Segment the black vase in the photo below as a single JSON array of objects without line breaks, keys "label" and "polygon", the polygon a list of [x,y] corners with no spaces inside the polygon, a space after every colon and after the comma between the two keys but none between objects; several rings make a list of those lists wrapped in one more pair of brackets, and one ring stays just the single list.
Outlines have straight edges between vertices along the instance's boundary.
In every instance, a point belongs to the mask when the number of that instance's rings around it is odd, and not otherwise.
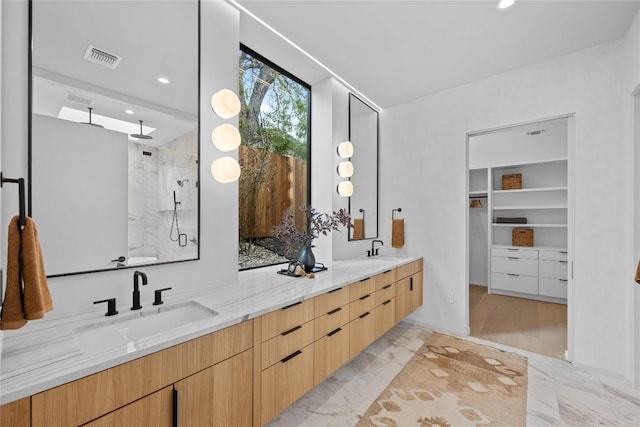
[{"label": "black vase", "polygon": [[312,272],[316,262],[315,257],[312,251],[312,245],[304,245],[302,249],[298,260],[304,267],[305,272],[308,273]]}]

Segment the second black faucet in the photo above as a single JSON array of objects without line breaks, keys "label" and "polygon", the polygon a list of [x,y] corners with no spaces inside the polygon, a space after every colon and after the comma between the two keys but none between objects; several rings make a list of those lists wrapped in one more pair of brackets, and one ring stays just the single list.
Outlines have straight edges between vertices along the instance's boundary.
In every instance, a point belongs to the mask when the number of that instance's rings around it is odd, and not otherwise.
[{"label": "second black faucet", "polygon": [[130,310],[138,310],[142,308],[140,301],[140,295],[138,279],[140,277],[142,280],[142,285],[147,285],[148,281],[147,280],[147,276],[145,273],[136,270],[133,274],[133,288],[134,286],[133,295],[133,305]]}]

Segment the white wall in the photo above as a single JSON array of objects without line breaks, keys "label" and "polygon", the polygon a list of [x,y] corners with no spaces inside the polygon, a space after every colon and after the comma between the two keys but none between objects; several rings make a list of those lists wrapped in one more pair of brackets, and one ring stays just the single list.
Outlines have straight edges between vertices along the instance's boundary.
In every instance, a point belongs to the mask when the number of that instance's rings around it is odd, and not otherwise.
[{"label": "white wall", "polygon": [[[467,334],[465,266],[465,211],[468,207],[465,192],[465,134],[469,132],[575,113],[576,152],[575,219],[575,362],[627,377],[630,370],[630,332],[632,317],[627,271],[631,237],[627,226],[631,221],[631,202],[629,198],[632,172],[629,160],[632,150],[631,143],[623,138],[621,89],[623,42],[618,41],[535,65],[509,72],[387,109],[382,116],[381,179],[382,213],[397,205],[403,208],[408,224],[407,250],[425,256],[424,306],[410,318],[414,321],[461,334]],[[445,303],[447,291],[455,292],[454,305]],[[383,220],[382,235],[389,236],[390,228]]]}]

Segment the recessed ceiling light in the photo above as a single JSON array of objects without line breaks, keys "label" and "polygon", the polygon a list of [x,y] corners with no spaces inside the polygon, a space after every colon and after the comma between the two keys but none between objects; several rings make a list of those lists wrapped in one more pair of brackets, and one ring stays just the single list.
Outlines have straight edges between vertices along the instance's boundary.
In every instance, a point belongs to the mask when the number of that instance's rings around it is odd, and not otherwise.
[{"label": "recessed ceiling light", "polygon": [[498,8],[501,9],[506,9],[513,5],[515,1],[516,0],[500,0],[498,4]]},{"label": "recessed ceiling light", "polygon": [[169,83],[169,79],[165,77],[158,77],[157,81],[163,84],[167,84]]},{"label": "recessed ceiling light", "polygon": [[133,111],[129,109],[125,110],[126,115],[127,114],[131,114],[130,115],[134,114],[134,111]]}]

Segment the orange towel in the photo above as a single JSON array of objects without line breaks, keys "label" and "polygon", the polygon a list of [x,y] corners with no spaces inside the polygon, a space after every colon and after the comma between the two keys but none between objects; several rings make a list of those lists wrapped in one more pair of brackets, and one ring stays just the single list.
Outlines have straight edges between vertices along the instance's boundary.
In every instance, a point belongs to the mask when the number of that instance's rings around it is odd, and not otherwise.
[{"label": "orange towel", "polygon": [[18,215],[10,221],[8,233],[7,268],[7,288],[0,318],[0,329],[17,329],[25,325],[27,320],[33,320],[43,318],[44,314],[53,308],[44,269],[40,245],[38,239],[36,226],[32,219],[27,216],[25,225],[20,234],[18,227]]},{"label": "orange towel", "polygon": [[640,284],[640,261],[639,261],[636,272],[635,278],[635,282],[638,284]]},{"label": "orange towel", "polygon": [[362,219],[354,219],[353,221],[353,225],[352,240],[360,240],[364,239],[364,220]]},{"label": "orange towel", "polygon": [[392,219],[392,248],[402,248],[404,245],[404,219]]}]

